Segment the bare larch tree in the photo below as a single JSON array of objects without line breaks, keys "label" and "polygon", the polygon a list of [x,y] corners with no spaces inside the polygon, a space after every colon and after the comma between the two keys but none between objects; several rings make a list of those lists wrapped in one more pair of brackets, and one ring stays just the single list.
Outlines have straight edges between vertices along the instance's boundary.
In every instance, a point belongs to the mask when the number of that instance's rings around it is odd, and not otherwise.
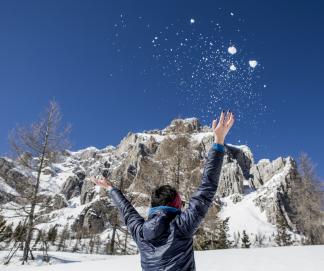
[{"label": "bare larch tree", "polygon": [[314,245],[324,243],[322,232],[322,215],[321,210],[323,198],[323,192],[321,188],[321,183],[318,179],[315,172],[315,167],[309,157],[305,154],[301,154],[299,161],[299,165],[298,169],[300,177],[295,179],[292,185],[292,193],[291,197],[294,210],[294,219],[299,231],[303,233],[307,239],[307,243]]},{"label": "bare larch tree", "polygon": [[9,140],[11,146],[17,156],[17,160],[21,165],[30,169],[36,173],[35,178],[32,182],[32,189],[25,195],[27,204],[24,210],[27,214],[27,225],[23,256],[23,263],[27,261],[31,250],[31,241],[33,237],[33,232],[35,224],[36,210],[36,206],[41,202],[39,195],[41,178],[44,168],[51,165],[55,160],[57,154],[65,149],[69,146],[67,138],[70,130],[70,126],[63,126],[61,123],[62,117],[59,106],[55,101],[51,101],[38,122],[34,123],[27,127],[19,126],[10,133]]}]

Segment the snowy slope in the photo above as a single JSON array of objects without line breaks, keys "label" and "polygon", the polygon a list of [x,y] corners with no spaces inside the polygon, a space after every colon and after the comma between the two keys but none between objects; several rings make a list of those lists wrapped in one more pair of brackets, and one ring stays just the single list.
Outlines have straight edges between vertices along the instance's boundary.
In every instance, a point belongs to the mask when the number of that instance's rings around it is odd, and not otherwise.
[{"label": "snowy slope", "polygon": [[[252,244],[256,237],[260,239],[260,235],[264,239],[263,244],[266,246],[275,245],[273,240],[269,241],[276,233],[276,225],[270,222],[264,209],[261,208],[257,203],[260,199],[274,202],[276,197],[277,189],[288,174],[292,166],[291,164],[292,160],[288,157],[286,165],[282,169],[282,170],[275,174],[261,187],[255,190],[250,187],[249,181],[245,180],[244,182],[244,194],[238,196],[242,199],[238,202],[233,201],[233,195],[228,197],[222,198],[221,200],[223,205],[219,215],[224,219],[229,217],[229,225],[231,237],[233,238],[233,233],[242,232],[242,230],[246,230],[247,234],[251,235]],[[296,241],[300,240],[301,236],[290,232],[295,237]],[[262,159],[259,163],[263,163]]]},{"label": "snowy slope", "polygon": [[[320,271],[324,269],[324,246],[317,246],[309,247],[305,246],[303,247],[286,247],[274,248],[252,249],[238,249],[195,252],[196,263],[198,271],[215,271],[219,270],[226,271],[296,271]],[[139,255],[125,256],[104,256],[84,254],[60,253],[51,253],[54,257],[52,264],[38,267],[32,266],[22,266],[18,263],[8,267],[0,266],[0,269],[10,271],[36,270],[43,271],[70,271],[75,270],[79,271],[100,270],[119,270],[128,271],[141,270],[140,265],[140,259]],[[1,259],[5,252],[0,252]]]},{"label": "snowy slope", "polygon": [[220,212],[220,216],[224,219],[230,217],[229,221],[230,233],[231,234],[235,232],[242,232],[242,230],[246,230],[248,234],[255,234],[262,233],[268,237],[276,232],[276,227],[267,221],[267,216],[266,218],[265,212],[261,212],[260,208],[256,206],[253,201],[256,197],[257,191],[255,191],[243,197],[242,201],[238,203],[234,203],[229,197],[222,199],[224,205]]}]

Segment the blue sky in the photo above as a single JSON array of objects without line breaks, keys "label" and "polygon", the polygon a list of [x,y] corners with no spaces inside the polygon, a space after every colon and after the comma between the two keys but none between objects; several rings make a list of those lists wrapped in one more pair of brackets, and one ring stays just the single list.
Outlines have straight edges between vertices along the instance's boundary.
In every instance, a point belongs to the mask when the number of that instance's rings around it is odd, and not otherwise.
[{"label": "blue sky", "polygon": [[[92,1],[11,1],[0,2],[0,137],[0,154],[9,153],[7,140],[8,132],[18,124],[25,124],[34,121],[51,99],[55,98],[61,106],[65,121],[73,124],[71,138],[73,149],[78,149],[92,145],[100,148],[110,144],[115,145],[130,131],[139,131],[165,127],[175,117],[197,117],[206,125],[221,108],[230,108],[240,116],[227,142],[235,144],[249,144],[257,159],[291,155],[295,157],[302,151],[307,152],[316,164],[319,175],[324,178],[323,153],[324,126],[322,119],[324,115],[324,62],[323,3],[319,1]],[[232,45],[239,50],[233,57],[227,53],[227,47]],[[253,59],[258,60],[258,65],[254,70],[246,64]],[[234,73],[226,70],[232,61],[238,69]],[[209,59],[202,63],[202,57]],[[216,77],[210,77],[216,71]]]}]

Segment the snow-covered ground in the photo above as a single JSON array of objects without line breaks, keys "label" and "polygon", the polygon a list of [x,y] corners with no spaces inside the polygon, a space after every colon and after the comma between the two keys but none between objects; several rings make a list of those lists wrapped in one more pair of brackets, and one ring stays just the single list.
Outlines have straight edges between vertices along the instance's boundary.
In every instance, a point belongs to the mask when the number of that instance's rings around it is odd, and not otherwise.
[{"label": "snow-covered ground", "polygon": [[[315,246],[309,247],[306,246],[302,247],[286,247],[274,248],[252,249],[238,249],[195,252],[197,270],[212,271],[218,270],[227,271],[291,271],[319,271],[324,270],[324,246]],[[139,255],[125,256],[112,256],[63,253],[56,252],[50,254],[54,257],[52,265],[40,266],[22,266],[15,263],[10,267],[0,266],[0,270],[15,271],[28,270],[51,271],[70,271],[75,270],[79,271],[98,270],[121,270],[125,271],[130,270],[141,270],[140,265],[140,260]],[[1,260],[6,253],[0,252]]]},{"label": "snow-covered ground", "polygon": [[260,208],[256,206],[253,200],[255,197],[256,192],[252,192],[252,193],[244,197],[240,203],[241,204],[236,204],[228,197],[223,199],[224,206],[220,213],[221,218],[224,219],[230,217],[229,221],[230,233],[231,234],[243,231],[241,230],[246,230],[249,234],[253,233],[253,235],[260,233],[268,238],[271,235],[276,233],[276,226],[268,222],[266,216],[265,212],[261,212]]}]

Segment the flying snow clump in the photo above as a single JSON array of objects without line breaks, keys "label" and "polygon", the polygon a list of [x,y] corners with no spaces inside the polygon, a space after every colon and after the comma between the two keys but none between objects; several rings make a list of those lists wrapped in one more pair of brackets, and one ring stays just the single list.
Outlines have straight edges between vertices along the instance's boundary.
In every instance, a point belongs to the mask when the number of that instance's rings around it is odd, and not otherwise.
[{"label": "flying snow clump", "polygon": [[257,66],[258,62],[255,60],[251,60],[250,59],[249,64],[251,68],[255,68]]},{"label": "flying snow clump", "polygon": [[232,71],[236,71],[237,68],[236,67],[233,63],[230,67],[231,72]]},{"label": "flying snow clump", "polygon": [[190,24],[194,24],[195,23],[195,19],[191,18],[190,20]]},{"label": "flying snow clump", "polygon": [[228,53],[231,53],[229,54],[233,55],[237,53],[237,50],[235,46],[231,46],[229,47],[228,48]]}]

